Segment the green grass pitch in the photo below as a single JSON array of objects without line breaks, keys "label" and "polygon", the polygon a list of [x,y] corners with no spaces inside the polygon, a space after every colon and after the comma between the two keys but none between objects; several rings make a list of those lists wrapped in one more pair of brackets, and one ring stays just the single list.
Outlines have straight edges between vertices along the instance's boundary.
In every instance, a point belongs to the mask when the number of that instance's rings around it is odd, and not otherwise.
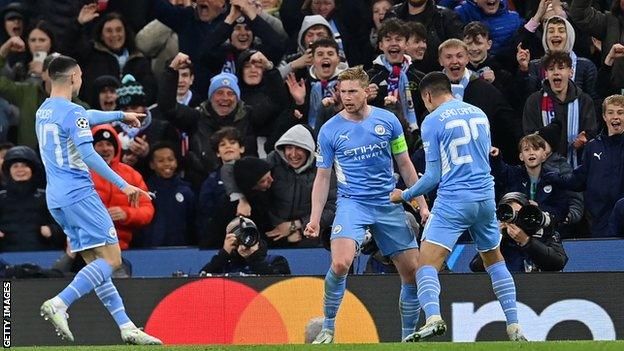
[{"label": "green grass pitch", "polygon": [[510,342],[445,343],[412,343],[408,344],[394,343],[366,344],[304,345],[266,345],[232,346],[199,345],[185,346],[94,346],[34,347],[17,347],[11,349],[23,351],[70,351],[100,351],[154,350],[195,351],[328,351],[371,351],[375,350],[390,351],[483,351],[514,351],[518,350],[525,351],[591,351],[596,350],[601,351],[624,350],[624,341],[551,341],[547,342],[528,342],[524,343]]}]

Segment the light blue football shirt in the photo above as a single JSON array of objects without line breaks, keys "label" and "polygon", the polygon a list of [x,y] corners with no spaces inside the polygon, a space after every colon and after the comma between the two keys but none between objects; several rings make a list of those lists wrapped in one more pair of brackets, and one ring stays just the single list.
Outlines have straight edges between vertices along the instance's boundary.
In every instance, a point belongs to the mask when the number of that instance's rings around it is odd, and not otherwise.
[{"label": "light blue football shirt", "polygon": [[459,100],[454,99],[441,105],[426,117],[422,125],[422,136],[426,162],[439,160],[441,165],[441,178],[438,188],[438,201],[445,200],[469,202],[474,201],[480,201],[494,198],[494,181],[490,173],[489,154],[491,146],[490,130],[488,118],[482,110],[474,106]]},{"label": "light blue football shirt", "polygon": [[83,162],[76,146],[86,143],[91,143],[93,139],[87,114],[84,108],[65,99],[57,97],[52,97],[45,100],[36,112],[36,130],[41,156],[45,167],[47,183],[46,193],[48,208],[57,208],[67,206],[95,193],[94,186],[87,165]]},{"label": "light blue football shirt", "polygon": [[401,124],[395,115],[386,110],[371,106],[371,111],[367,117],[358,122],[347,119],[339,113],[323,125],[319,132],[317,147],[317,168],[329,168],[334,167],[338,183],[338,195],[359,200],[372,201],[377,204],[389,204],[389,194],[395,187],[395,182],[392,155],[407,152]]}]

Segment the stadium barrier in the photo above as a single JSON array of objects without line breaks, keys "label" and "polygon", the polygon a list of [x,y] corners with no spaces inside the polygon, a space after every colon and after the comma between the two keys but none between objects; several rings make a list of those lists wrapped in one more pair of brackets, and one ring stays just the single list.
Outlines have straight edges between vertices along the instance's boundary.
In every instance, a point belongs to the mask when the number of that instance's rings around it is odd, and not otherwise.
[{"label": "stadium barrier", "polygon": [[[134,277],[170,277],[172,273],[178,271],[193,275],[197,275],[199,271],[211,258],[218,251],[214,250],[202,250],[186,248],[167,248],[128,250],[123,251],[122,255],[132,263]],[[599,240],[567,240],[563,243],[570,260],[563,271],[570,272],[607,271],[624,271],[624,239],[601,239]],[[314,249],[294,249],[270,249],[271,254],[281,255],[287,258],[293,275],[325,275],[330,263],[330,256],[328,251],[322,248]],[[62,253],[53,251],[42,252],[10,252],[0,254],[1,258],[12,264],[33,263],[48,268],[59,258]],[[469,263],[476,252],[473,244],[458,244],[448,259],[448,265],[454,273],[469,273]],[[362,256],[355,260],[354,265],[356,272],[360,273],[364,271],[369,256]]]},{"label": "stadium barrier", "polygon": [[[168,278],[164,279],[116,279],[115,283],[125,302],[126,310],[137,325],[145,325],[146,331],[160,338],[167,344],[247,344],[300,343],[304,342],[304,328],[310,319],[322,315],[323,281],[321,277],[297,277]],[[605,272],[601,273],[540,273],[515,275],[519,304],[519,317],[529,340],[597,339],[612,340],[624,335],[624,310],[621,303],[621,293],[624,289],[624,273]],[[400,323],[398,309],[399,277],[395,275],[349,276],[348,288],[337,318],[337,342],[366,343],[399,341]],[[450,329],[439,341],[465,341],[506,340],[503,313],[491,289],[489,277],[485,274],[442,274],[442,284],[441,309]],[[39,316],[39,305],[62,289],[70,280],[64,279],[4,281],[5,341],[8,323],[12,346],[63,345],[53,331],[52,327]],[[108,313],[93,293],[71,306],[69,323],[78,344],[85,345],[121,344],[118,330]]]}]

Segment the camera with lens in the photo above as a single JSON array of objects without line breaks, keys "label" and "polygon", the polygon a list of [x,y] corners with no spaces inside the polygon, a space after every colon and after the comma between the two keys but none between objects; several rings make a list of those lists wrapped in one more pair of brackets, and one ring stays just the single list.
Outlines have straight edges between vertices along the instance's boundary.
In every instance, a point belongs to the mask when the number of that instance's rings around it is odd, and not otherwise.
[{"label": "camera with lens", "polygon": [[260,234],[257,227],[253,221],[242,216],[239,216],[239,222],[231,231],[235,236],[238,244],[242,245],[248,248],[251,248],[259,242]]},{"label": "camera with lens", "polygon": [[[496,211],[497,219],[502,222],[516,225],[528,234],[533,234],[542,229],[551,225],[551,218],[549,214],[540,210],[537,206],[530,204],[526,196],[521,193],[513,192],[505,195],[500,201]],[[515,202],[522,205],[521,209],[515,212],[510,203]]]}]

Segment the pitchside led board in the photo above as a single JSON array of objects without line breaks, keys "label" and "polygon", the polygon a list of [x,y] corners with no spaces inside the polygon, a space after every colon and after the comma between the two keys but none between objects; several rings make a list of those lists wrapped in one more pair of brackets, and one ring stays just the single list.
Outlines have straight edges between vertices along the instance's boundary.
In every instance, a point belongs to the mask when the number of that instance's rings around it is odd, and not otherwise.
[{"label": "pitchside led board", "polygon": [[[304,343],[304,326],[312,318],[322,315],[323,280],[319,277],[254,277],[218,278],[119,279],[114,280],[125,302],[127,312],[138,325],[144,325],[147,332],[161,339],[167,344],[235,344]],[[515,275],[519,302],[519,317],[529,340],[583,339],[612,340],[624,336],[624,309],[621,296],[624,289],[624,273],[535,273]],[[336,342],[343,343],[397,342],[400,337],[400,323],[398,311],[399,277],[394,276],[352,276],[347,281],[348,291],[338,314]],[[441,341],[506,340],[502,311],[492,292],[489,277],[484,274],[452,274],[441,276],[442,292],[442,313],[450,328]],[[48,345],[61,345],[50,325],[39,317],[39,305],[64,287],[70,281],[62,279],[43,280],[14,280],[11,285],[11,334],[13,346]],[[117,327],[95,295],[91,294],[71,307],[69,323],[78,344],[121,344]]]}]

